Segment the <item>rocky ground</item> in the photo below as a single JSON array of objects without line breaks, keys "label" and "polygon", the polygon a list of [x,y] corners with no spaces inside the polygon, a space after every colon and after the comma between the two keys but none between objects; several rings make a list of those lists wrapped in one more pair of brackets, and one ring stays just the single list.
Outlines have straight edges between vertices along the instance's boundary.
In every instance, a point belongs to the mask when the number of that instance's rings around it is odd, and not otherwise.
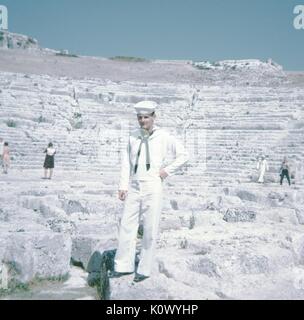
[{"label": "rocky ground", "polygon": [[[153,277],[139,284],[132,283],[133,276],[110,280],[109,299],[304,299],[304,238],[303,233],[304,215],[303,188],[296,186],[251,183],[226,187],[209,187],[204,190],[196,190],[196,196],[180,195],[178,191],[166,193]],[[94,252],[115,249],[117,227],[122,207],[110,182],[87,173],[56,172],[53,180],[41,180],[41,170],[13,170],[7,175],[1,175],[0,187],[1,195],[1,259],[9,270],[9,285],[17,287],[24,283],[30,283],[29,291],[20,290],[2,297],[4,299],[99,299],[96,290],[89,287],[85,280],[89,274],[88,263]]]}]

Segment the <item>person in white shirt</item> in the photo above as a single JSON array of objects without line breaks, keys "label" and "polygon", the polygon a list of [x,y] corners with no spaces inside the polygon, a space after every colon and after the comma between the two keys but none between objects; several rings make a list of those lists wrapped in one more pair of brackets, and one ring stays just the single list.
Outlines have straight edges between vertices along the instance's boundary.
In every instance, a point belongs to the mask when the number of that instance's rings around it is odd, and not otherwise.
[{"label": "person in white shirt", "polygon": [[[123,214],[120,224],[118,240],[118,246],[114,261],[114,272],[110,273],[110,277],[119,277],[124,275],[134,273],[135,267],[136,241],[140,215],[143,214],[143,235],[140,259],[137,270],[135,274],[134,281],[139,282],[149,277],[151,272],[153,257],[162,207],[163,180],[167,177],[172,175],[182,166],[187,162],[189,158],[188,153],[177,139],[164,130],[154,125],[155,117],[156,103],[152,101],[143,101],[135,105],[138,121],[140,128],[130,133],[128,144],[123,157],[119,187],[119,200],[125,201]],[[170,153],[174,156],[174,160],[166,166],[165,164],[166,159]]]},{"label": "person in white shirt", "polygon": [[[43,179],[51,179],[53,174],[54,164],[54,157],[56,153],[56,151],[54,148],[52,143],[51,142],[47,145],[49,146],[44,150],[44,153],[46,153],[45,159],[43,167],[44,167],[44,175]],[[48,175],[48,170],[49,172],[49,178]]]},{"label": "person in white shirt", "polygon": [[257,168],[259,172],[258,184],[259,183],[264,183],[264,178],[265,172],[269,170],[269,167],[264,155],[259,159],[259,160],[257,164]]}]

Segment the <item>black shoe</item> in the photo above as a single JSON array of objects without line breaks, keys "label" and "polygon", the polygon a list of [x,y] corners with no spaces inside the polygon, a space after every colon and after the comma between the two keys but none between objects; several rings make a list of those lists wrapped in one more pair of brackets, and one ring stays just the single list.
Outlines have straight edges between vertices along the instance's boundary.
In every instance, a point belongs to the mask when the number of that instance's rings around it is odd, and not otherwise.
[{"label": "black shoe", "polygon": [[135,282],[140,282],[150,277],[148,276],[147,276],[140,274],[136,274],[133,280]]},{"label": "black shoe", "polygon": [[109,278],[117,278],[128,275],[133,274],[133,272],[119,272],[113,271],[109,273]]}]

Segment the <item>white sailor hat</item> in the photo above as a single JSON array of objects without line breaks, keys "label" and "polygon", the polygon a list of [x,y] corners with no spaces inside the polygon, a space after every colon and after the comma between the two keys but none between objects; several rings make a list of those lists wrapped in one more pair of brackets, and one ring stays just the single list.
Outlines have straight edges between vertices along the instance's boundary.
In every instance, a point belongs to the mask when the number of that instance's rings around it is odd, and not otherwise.
[{"label": "white sailor hat", "polygon": [[157,107],[157,103],[153,101],[142,101],[138,103],[134,106],[136,113],[137,114],[145,115],[147,114],[151,114],[155,111]]}]

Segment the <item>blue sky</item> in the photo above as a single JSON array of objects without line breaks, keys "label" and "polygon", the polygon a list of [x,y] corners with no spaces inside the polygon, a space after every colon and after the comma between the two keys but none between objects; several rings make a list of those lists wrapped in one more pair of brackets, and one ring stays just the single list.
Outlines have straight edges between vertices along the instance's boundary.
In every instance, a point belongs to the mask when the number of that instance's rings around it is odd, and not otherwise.
[{"label": "blue sky", "polygon": [[270,58],[279,63],[287,70],[304,70],[304,29],[296,30],[293,26],[294,15],[293,10],[296,4],[304,4],[304,0],[166,0],[27,0],[0,0],[0,4],[7,6],[9,13],[9,31],[25,34],[35,37],[43,47],[58,49],[68,49],[71,53],[107,57],[120,55],[141,57],[155,59],[188,59],[197,61],[210,60],[257,58],[263,60]]}]

